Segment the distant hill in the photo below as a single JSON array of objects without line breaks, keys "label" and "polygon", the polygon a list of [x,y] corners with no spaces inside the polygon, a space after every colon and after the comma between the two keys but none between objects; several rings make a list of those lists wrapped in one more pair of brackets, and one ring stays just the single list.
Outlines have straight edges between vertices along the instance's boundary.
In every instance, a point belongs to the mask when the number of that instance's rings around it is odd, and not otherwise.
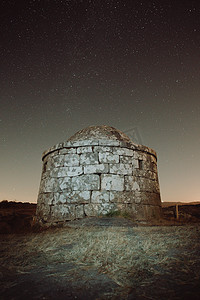
[{"label": "distant hill", "polygon": [[26,203],[11,201],[4,200],[0,202],[0,233],[15,233],[26,232],[30,231],[33,218],[35,214],[36,210],[36,204],[25,202]]},{"label": "distant hill", "polygon": [[32,208],[36,206],[36,203],[22,202],[10,201],[6,200],[2,200],[0,203],[0,208]]},{"label": "distant hill", "polygon": [[164,202],[160,203],[162,204],[162,208],[163,207],[175,206],[176,204],[181,205],[196,205],[200,204],[200,201],[196,201],[192,202]]}]

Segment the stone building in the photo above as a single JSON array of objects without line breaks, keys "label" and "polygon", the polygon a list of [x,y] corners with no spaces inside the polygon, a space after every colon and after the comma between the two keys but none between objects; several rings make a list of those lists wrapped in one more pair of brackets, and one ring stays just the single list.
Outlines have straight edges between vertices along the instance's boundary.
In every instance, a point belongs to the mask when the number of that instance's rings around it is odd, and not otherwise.
[{"label": "stone building", "polygon": [[78,132],[65,142],[56,145],[44,152],[42,157],[43,163],[43,167],[37,205],[37,221],[41,224],[48,225],[75,219],[94,216],[105,215],[110,212],[119,211],[124,211],[130,214],[134,220],[144,220],[161,217],[161,204],[157,168],[157,157],[155,151],[145,146],[135,144],[123,133],[113,127],[105,126],[92,126]]}]

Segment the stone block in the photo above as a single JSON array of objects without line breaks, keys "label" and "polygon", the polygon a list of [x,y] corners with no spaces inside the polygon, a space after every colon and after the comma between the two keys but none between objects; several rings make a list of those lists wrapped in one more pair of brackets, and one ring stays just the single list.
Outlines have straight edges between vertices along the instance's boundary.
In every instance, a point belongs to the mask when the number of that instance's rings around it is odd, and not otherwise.
[{"label": "stone block", "polygon": [[134,149],[132,150],[137,149],[138,145],[132,142],[124,141],[120,141],[120,145],[121,147],[125,148]]},{"label": "stone block", "polygon": [[84,207],[83,206],[85,216],[89,216],[88,217],[92,216],[96,216],[98,215],[98,211],[96,210],[95,209],[93,205],[94,204],[85,204]]},{"label": "stone block", "polygon": [[110,164],[109,167],[109,173],[114,174],[130,175],[132,175],[132,165],[130,164],[125,164],[119,163],[121,164]]},{"label": "stone block", "polygon": [[45,221],[46,222],[50,216],[50,207],[52,206],[45,204],[47,203],[42,202],[37,204],[36,216],[38,221],[42,223],[40,224],[43,225],[43,221]]},{"label": "stone block", "polygon": [[100,174],[101,173],[108,173],[108,164],[99,164],[95,165],[88,165],[84,166],[84,174],[89,174],[96,173]]},{"label": "stone block", "polygon": [[145,178],[141,178],[140,181],[140,190],[143,191],[158,193],[160,193],[159,185],[158,181]]},{"label": "stone block", "polygon": [[98,157],[98,153],[84,153],[80,155],[80,164],[83,165],[90,164],[88,165],[98,164],[99,162]]},{"label": "stone block", "polygon": [[133,158],[132,161],[133,171],[138,168],[139,168],[139,161]]},{"label": "stone block", "polygon": [[91,202],[94,203],[109,203],[110,196],[110,192],[104,191],[92,191]]},{"label": "stone block", "polygon": [[134,203],[135,201],[135,192],[133,191],[129,191],[117,192],[111,191],[110,194],[110,202],[117,203]]},{"label": "stone block", "polygon": [[99,140],[99,145],[102,146],[119,146],[120,144],[121,143],[117,140]]},{"label": "stone block", "polygon": [[94,152],[102,152],[100,153],[105,152],[112,152],[113,151],[113,147],[107,146],[94,146]]},{"label": "stone block", "polygon": [[55,178],[47,177],[45,179],[44,177],[41,181],[39,192],[40,193],[49,193],[54,191],[56,186],[57,182]]},{"label": "stone block", "polygon": [[59,150],[59,154],[62,154],[60,155],[65,154],[63,155],[68,154],[76,154],[77,153],[77,149],[75,148],[64,148]]},{"label": "stone block", "polygon": [[95,146],[99,145],[98,140],[95,139],[91,140],[93,139],[89,139],[87,140],[71,141],[65,142],[67,143],[63,145],[66,147],[72,147],[87,146]]},{"label": "stone block", "polygon": [[61,167],[59,168],[55,168],[51,170],[50,175],[50,176],[54,178],[65,177],[67,176],[67,173],[68,167]]},{"label": "stone block", "polygon": [[86,216],[94,216],[105,215],[112,211],[115,211],[116,209],[116,204],[114,203],[102,203],[98,204],[88,204],[84,205],[84,211]]},{"label": "stone block", "polygon": [[55,155],[57,156],[53,156],[51,159],[51,163],[53,168],[55,168],[59,167],[64,166],[64,155]]},{"label": "stone block", "polygon": [[133,150],[125,148],[117,147],[113,147],[113,153],[116,154],[120,155],[129,156],[133,157],[133,152],[134,154]]},{"label": "stone block", "polygon": [[57,221],[63,221],[74,220],[76,217],[76,212],[75,205],[71,204],[59,204],[61,205],[56,205],[51,207],[51,219],[56,222]]},{"label": "stone block", "polygon": [[79,155],[77,154],[67,154],[65,155],[64,156],[64,166],[78,166],[79,164]]},{"label": "stone block", "polygon": [[78,207],[77,205],[75,209],[76,211],[76,219],[80,219],[85,217],[84,208],[83,210],[83,205],[78,205]]},{"label": "stone block", "polygon": [[124,176],[120,175],[106,174],[102,174],[101,177],[101,186],[102,190],[119,191],[123,191],[124,189]]},{"label": "stone block", "polygon": [[129,156],[126,156],[120,155],[120,163],[127,164],[132,164],[133,158]]},{"label": "stone block", "polygon": [[153,205],[157,206],[161,205],[160,193],[159,195],[159,193],[149,192],[140,192],[141,196],[141,204],[149,205]]},{"label": "stone block", "polygon": [[125,176],[124,179],[124,186],[126,191],[138,191],[140,190],[139,179],[137,177],[133,176]]},{"label": "stone block", "polygon": [[64,192],[65,200],[66,198],[66,203],[81,204],[89,203],[90,201],[90,191],[66,191],[68,192]]},{"label": "stone block", "polygon": [[49,205],[53,204],[53,200],[54,198],[53,193],[42,193],[38,195],[37,204],[37,205],[41,203],[46,204],[44,205]]},{"label": "stone block", "polygon": [[60,178],[58,177],[63,177],[70,176],[68,177],[77,176],[83,174],[83,167],[81,166],[75,166],[73,167],[66,167],[56,168],[51,171],[51,174],[50,172],[51,177],[55,177]]},{"label": "stone block", "polygon": [[92,150],[92,147],[90,146],[85,147],[87,146],[83,147],[78,147],[77,150],[77,154],[88,153],[94,152]]},{"label": "stone block", "polygon": [[106,203],[93,204],[96,206],[95,208],[98,213],[98,215],[105,215],[111,212],[111,211],[115,211],[116,210],[116,206],[115,203],[108,203],[104,202]]},{"label": "stone block", "polygon": [[119,155],[108,152],[103,152],[105,153],[99,153],[99,159],[100,163],[119,163]]},{"label": "stone block", "polygon": [[95,190],[99,190],[100,188],[100,179],[99,175],[93,174],[86,174],[75,177],[72,177],[72,182],[71,184],[72,190],[84,191]]},{"label": "stone block", "polygon": [[71,176],[77,176],[83,174],[83,167],[81,166],[75,166],[77,167],[73,166],[75,167],[66,167],[68,168],[67,172],[67,176],[73,177]]},{"label": "stone block", "polygon": [[72,190],[72,178],[74,177],[65,177],[63,178],[58,178],[56,184],[55,188],[55,192],[58,191],[56,192],[67,190]]},{"label": "stone block", "polygon": [[53,199],[53,203],[51,204],[57,205],[62,204],[66,204],[67,200],[66,202],[66,193],[61,192],[58,192],[54,193]]}]

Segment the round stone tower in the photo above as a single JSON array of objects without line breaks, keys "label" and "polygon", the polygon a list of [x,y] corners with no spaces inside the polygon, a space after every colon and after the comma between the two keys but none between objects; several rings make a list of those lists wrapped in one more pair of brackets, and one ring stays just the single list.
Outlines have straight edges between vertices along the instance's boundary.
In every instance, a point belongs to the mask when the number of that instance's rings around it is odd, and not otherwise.
[{"label": "round stone tower", "polygon": [[78,132],[65,142],[56,145],[44,152],[42,157],[43,163],[43,167],[37,205],[37,221],[42,225],[49,225],[81,218],[94,216],[105,215],[111,212],[118,211],[126,212],[130,215],[137,221],[143,220],[156,219],[161,216],[161,204],[157,168],[157,157],[155,151],[145,146],[135,144],[122,132],[112,127],[106,126],[92,126]]}]

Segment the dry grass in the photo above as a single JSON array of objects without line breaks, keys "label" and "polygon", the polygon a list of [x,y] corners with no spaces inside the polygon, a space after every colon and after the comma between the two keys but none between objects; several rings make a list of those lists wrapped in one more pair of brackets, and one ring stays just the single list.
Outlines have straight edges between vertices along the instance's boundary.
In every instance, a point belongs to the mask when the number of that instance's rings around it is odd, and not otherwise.
[{"label": "dry grass", "polygon": [[[25,235],[8,235],[2,236],[0,261],[1,269],[14,274],[20,274],[28,272],[36,268],[46,268],[52,276],[51,267],[54,264],[74,263],[77,267],[89,270],[93,268],[97,268],[99,273],[107,274],[122,290],[131,293],[139,293],[144,296],[140,299],[147,299],[147,294],[155,293],[153,299],[159,299],[159,292],[154,290],[154,292],[150,291],[152,286],[170,291],[169,284],[175,284],[171,291],[172,298],[176,299],[176,289],[185,286],[189,285],[194,292],[200,277],[200,225],[188,225],[186,226],[124,227],[100,227],[68,228],[52,229],[44,232]],[[4,280],[4,289],[9,288],[12,282]],[[65,271],[58,275],[65,278]]]}]

